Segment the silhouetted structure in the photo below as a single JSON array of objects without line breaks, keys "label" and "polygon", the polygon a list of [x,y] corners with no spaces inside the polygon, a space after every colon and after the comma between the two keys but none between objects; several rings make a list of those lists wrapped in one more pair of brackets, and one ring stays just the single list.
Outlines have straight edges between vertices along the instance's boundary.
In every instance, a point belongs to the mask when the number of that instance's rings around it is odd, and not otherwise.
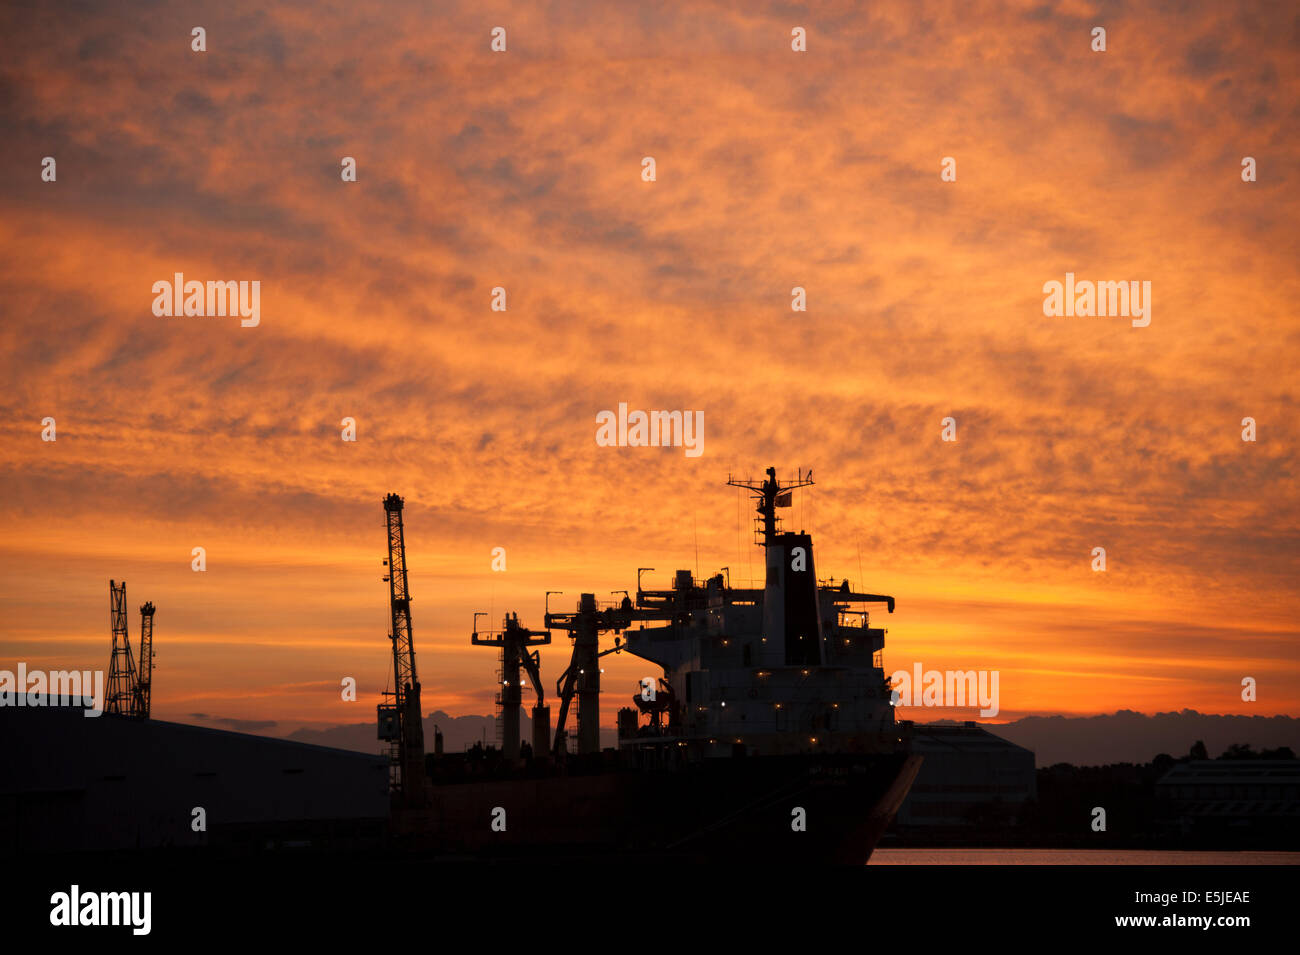
[{"label": "silhouetted structure", "polygon": [[379,738],[390,742],[391,790],[395,797],[406,805],[418,805],[424,801],[426,784],[421,698],[413,639],[402,513],[404,500],[392,492],[384,500],[388,540],[388,557],[384,562],[390,569],[384,580],[390,583],[391,630],[389,637],[392,645],[394,690],[383,695],[393,698],[393,703],[381,703],[378,708]]},{"label": "silhouetted structure", "polygon": [[51,853],[210,847],[219,851],[261,852],[272,848],[374,849],[382,845],[388,825],[387,760],[379,756],[152,719],[86,718],[81,707],[5,707],[0,707],[0,734],[5,758],[0,759],[0,860],[16,855],[46,856]]},{"label": "silhouetted structure", "polygon": [[520,730],[520,714],[522,695],[521,667],[527,671],[532,681],[537,700],[532,712],[533,740],[528,752],[547,752],[549,732],[549,710],[546,706],[540,672],[540,658],[538,652],[529,650],[530,646],[551,644],[550,632],[525,629],[519,622],[517,613],[507,614],[501,631],[479,631],[477,621],[484,613],[475,613],[471,644],[499,647],[500,651],[500,666],[497,676],[499,687],[495,701],[502,709],[499,717],[502,737],[502,751],[506,760],[515,761],[521,757]]},{"label": "silhouetted structure", "polygon": [[110,579],[110,618],[112,637],[112,646],[108,681],[104,706],[105,712],[137,719],[149,719],[151,710],[151,694],[153,662],[153,619],[155,608],[151,601],[141,606],[141,649],[138,670],[129,641],[125,581],[119,584]]},{"label": "silhouetted structure", "polygon": [[[431,803],[427,811],[400,810],[394,813],[394,833],[410,845],[473,853],[644,851],[696,858],[782,858],[863,863],[904,798],[922,760],[909,750],[910,724],[896,722],[881,658],[885,630],[869,624],[867,605],[877,603],[894,610],[893,597],[855,591],[846,580],[817,580],[811,534],[783,532],[776,511],[791,506],[793,489],[811,486],[810,475],[783,484],[771,467],[764,482],[728,481],[756,496],[759,544],[765,549],[766,577],[763,587],[733,587],[724,572],[698,581],[689,570],[677,570],[668,589],[646,589],[639,569],[637,591],[606,602],[582,592],[573,611],[550,611],[548,592],[544,631],[526,631],[510,613],[501,632],[473,633],[472,643],[501,646],[502,750],[484,745],[429,759]],[[536,732],[533,758],[524,761],[517,734],[523,669],[538,660],[526,647],[554,630],[566,631],[573,641],[570,661],[556,683],[560,702],[550,756]],[[618,748],[602,750],[599,724],[602,657],[625,651],[651,664],[631,705],[618,712]],[[567,717],[576,700],[576,747],[570,753]],[[613,633],[613,647],[600,648],[604,633]],[[502,812],[500,827],[486,822]]]},{"label": "silhouetted structure", "polygon": [[913,725],[912,750],[924,758],[920,772],[897,818],[897,827],[980,827],[992,823],[1001,827],[1015,822],[1036,794],[1035,758],[1033,752],[1003,739],[972,721]]},{"label": "silhouetted structure", "polygon": [[153,621],[156,608],[152,602],[147,602],[140,607],[141,617],[141,632],[139,670],[136,680],[134,696],[134,716],[143,719],[150,719],[151,703],[152,672],[154,667],[153,640]]},{"label": "silhouetted structure", "polygon": [[126,586],[124,581],[119,585],[110,579],[110,616],[112,643],[109,676],[107,685],[105,711],[112,714],[128,716],[134,715],[137,703],[136,694],[136,669],[129,641],[126,601]]}]

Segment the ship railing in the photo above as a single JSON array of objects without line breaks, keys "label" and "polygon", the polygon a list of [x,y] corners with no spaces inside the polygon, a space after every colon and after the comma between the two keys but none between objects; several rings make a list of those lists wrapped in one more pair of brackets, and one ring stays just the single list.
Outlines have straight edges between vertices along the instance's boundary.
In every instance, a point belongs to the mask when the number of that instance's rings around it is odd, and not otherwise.
[{"label": "ship railing", "polygon": [[[810,750],[816,747],[827,748],[851,735],[878,732],[880,728],[873,722],[869,722],[864,719],[856,719],[828,725],[825,721],[812,716],[791,714],[761,718],[753,718],[746,721],[742,729],[733,724],[729,729],[720,732],[716,729],[706,730],[707,734],[721,740],[751,737],[765,735],[784,736],[794,741],[802,737],[801,743],[807,743]],[[688,733],[687,739],[699,737],[700,731],[693,733]],[[634,743],[636,739],[627,739],[625,743]]]},{"label": "ship railing", "polygon": [[[594,603],[596,611],[617,610],[622,609],[622,597],[615,599],[596,599]],[[552,611],[552,615],[557,616],[562,616],[577,612],[576,609],[573,611]]]},{"label": "ship railing", "polygon": [[[725,586],[729,589],[740,588],[740,578],[733,574],[729,567],[720,568],[718,572],[707,577],[698,577],[692,576],[690,580],[692,589],[703,591],[707,590],[712,579],[720,574],[724,577]],[[673,600],[679,593],[675,587],[676,581],[675,577],[669,580],[667,587],[659,588],[652,586],[644,586],[638,591],[638,595]],[[751,590],[754,586],[754,582],[750,579],[749,586]]]},{"label": "ship railing", "polygon": [[[614,599],[594,599],[595,608],[597,612],[622,609],[622,596]],[[565,619],[575,616],[580,610],[575,606],[572,610],[565,610],[557,609],[549,611],[548,616],[556,618]],[[480,636],[484,635],[485,631],[480,631]],[[615,593],[624,594],[622,590]],[[500,631],[492,631],[496,633]]]}]

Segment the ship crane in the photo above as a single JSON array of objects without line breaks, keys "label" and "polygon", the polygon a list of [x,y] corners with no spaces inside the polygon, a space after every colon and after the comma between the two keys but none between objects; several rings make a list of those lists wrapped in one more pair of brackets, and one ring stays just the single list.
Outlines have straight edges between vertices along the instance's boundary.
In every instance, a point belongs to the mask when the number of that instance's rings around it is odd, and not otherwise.
[{"label": "ship crane", "polygon": [[472,645],[493,646],[501,649],[501,685],[496,701],[501,708],[503,757],[512,763],[520,758],[520,714],[522,695],[521,666],[532,681],[537,700],[532,712],[532,750],[535,757],[545,756],[549,750],[549,710],[546,706],[540,672],[540,657],[538,652],[529,650],[529,646],[550,645],[552,635],[546,630],[530,630],[520,625],[517,613],[507,614],[500,631],[481,631],[478,626],[478,617],[486,617],[487,613],[477,612],[474,616],[474,628],[471,638]]},{"label": "ship crane", "polygon": [[[644,688],[630,697],[636,709],[650,718],[650,730],[655,735],[662,735],[665,730],[665,717],[669,726],[677,722],[676,711],[678,706],[672,685],[662,677],[658,677],[657,691],[651,696],[647,698]],[[635,735],[635,720],[631,727],[632,731],[628,736]],[[620,711],[620,716],[625,711]]]},{"label": "ship crane", "polygon": [[616,646],[603,652],[599,651],[599,633],[611,631],[620,633],[629,627],[633,616],[631,600],[626,595],[618,607],[598,608],[594,594],[583,593],[574,613],[553,613],[546,609],[545,622],[546,630],[557,629],[568,631],[574,642],[570,665],[556,682],[560,703],[552,752],[557,759],[563,758],[567,739],[566,726],[568,711],[575,694],[578,702],[578,754],[583,755],[600,753],[599,725],[600,657],[622,651],[621,639],[616,637]]},{"label": "ship crane", "polygon": [[424,805],[428,795],[420,690],[412,632],[403,522],[403,498],[391,492],[383,501],[388,531],[388,558],[384,561],[390,572],[382,579],[390,584],[391,630],[389,637],[392,645],[394,690],[383,695],[392,701],[378,704],[378,737],[390,743],[390,789],[396,802],[408,807]]}]

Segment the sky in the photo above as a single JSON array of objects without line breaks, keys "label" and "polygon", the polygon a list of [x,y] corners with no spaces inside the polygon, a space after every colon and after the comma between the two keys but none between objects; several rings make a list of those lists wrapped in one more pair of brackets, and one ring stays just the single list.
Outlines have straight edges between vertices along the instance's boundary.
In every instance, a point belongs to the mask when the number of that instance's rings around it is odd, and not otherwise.
[{"label": "sky", "polygon": [[[154,716],[278,731],[369,721],[390,667],[383,496],[404,495],[414,628],[425,707],[457,715],[493,712],[493,651],[468,644],[475,610],[540,626],[546,590],[554,608],[635,586],[638,566],[663,587],[677,568],[760,577],[748,510],[726,478],[814,469],[786,520],[815,534],[817,573],[894,596],[884,668],[998,670],[1001,721],[1031,714],[1172,711],[1300,715],[1300,496],[1297,491],[1299,13],[1284,3],[749,4],[257,3],[214,4],[14,3],[0,10],[0,360],[0,667],[107,667],[109,578],[128,581],[128,604],[156,603]],[[631,409],[703,411],[703,450],[598,446],[595,415],[623,402]],[[1044,315],[1044,286],[1066,277],[1151,283],[1150,320]],[[261,321],[153,314],[155,281],[259,281]],[[648,665],[607,656],[605,724]],[[550,689],[567,661],[567,639],[542,654]],[[907,707],[903,717],[974,716]],[[357,702],[341,700],[344,677],[358,681]],[[1257,181],[1243,182],[1242,157],[1255,158]],[[792,311],[792,288],[806,290],[807,311]]]}]

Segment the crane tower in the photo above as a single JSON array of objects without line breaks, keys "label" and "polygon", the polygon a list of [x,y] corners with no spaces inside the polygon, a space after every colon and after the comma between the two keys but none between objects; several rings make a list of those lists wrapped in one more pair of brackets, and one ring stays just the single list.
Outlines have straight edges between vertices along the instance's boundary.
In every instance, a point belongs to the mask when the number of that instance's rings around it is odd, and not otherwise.
[{"label": "crane tower", "polygon": [[152,602],[147,602],[140,607],[141,617],[140,655],[138,676],[136,680],[134,698],[134,711],[132,715],[141,719],[149,719],[151,709],[151,688],[153,664],[153,618],[156,609]]},{"label": "crane tower", "polygon": [[506,761],[515,762],[520,758],[520,714],[523,682],[521,669],[526,671],[532,680],[537,702],[532,711],[533,729],[532,746],[534,757],[545,757],[550,751],[549,710],[546,706],[540,673],[539,654],[528,647],[551,644],[550,631],[529,630],[520,624],[517,613],[507,614],[501,631],[479,631],[477,618],[488,615],[480,612],[474,614],[474,631],[471,636],[471,644],[499,647],[501,652],[500,688],[496,700],[501,707],[502,751]]},{"label": "crane tower", "polygon": [[136,699],[136,671],[129,641],[125,581],[119,585],[110,579],[110,618],[112,634],[112,647],[105,710],[109,713],[128,716],[134,715]]},{"label": "crane tower", "polygon": [[378,706],[379,738],[390,742],[390,787],[393,795],[406,805],[418,805],[423,798],[426,786],[425,758],[420,693],[412,631],[402,512],[404,499],[392,492],[384,500],[388,534],[388,573],[383,580],[390,583],[391,629],[389,636],[392,643],[394,690],[383,694],[392,700]]}]

